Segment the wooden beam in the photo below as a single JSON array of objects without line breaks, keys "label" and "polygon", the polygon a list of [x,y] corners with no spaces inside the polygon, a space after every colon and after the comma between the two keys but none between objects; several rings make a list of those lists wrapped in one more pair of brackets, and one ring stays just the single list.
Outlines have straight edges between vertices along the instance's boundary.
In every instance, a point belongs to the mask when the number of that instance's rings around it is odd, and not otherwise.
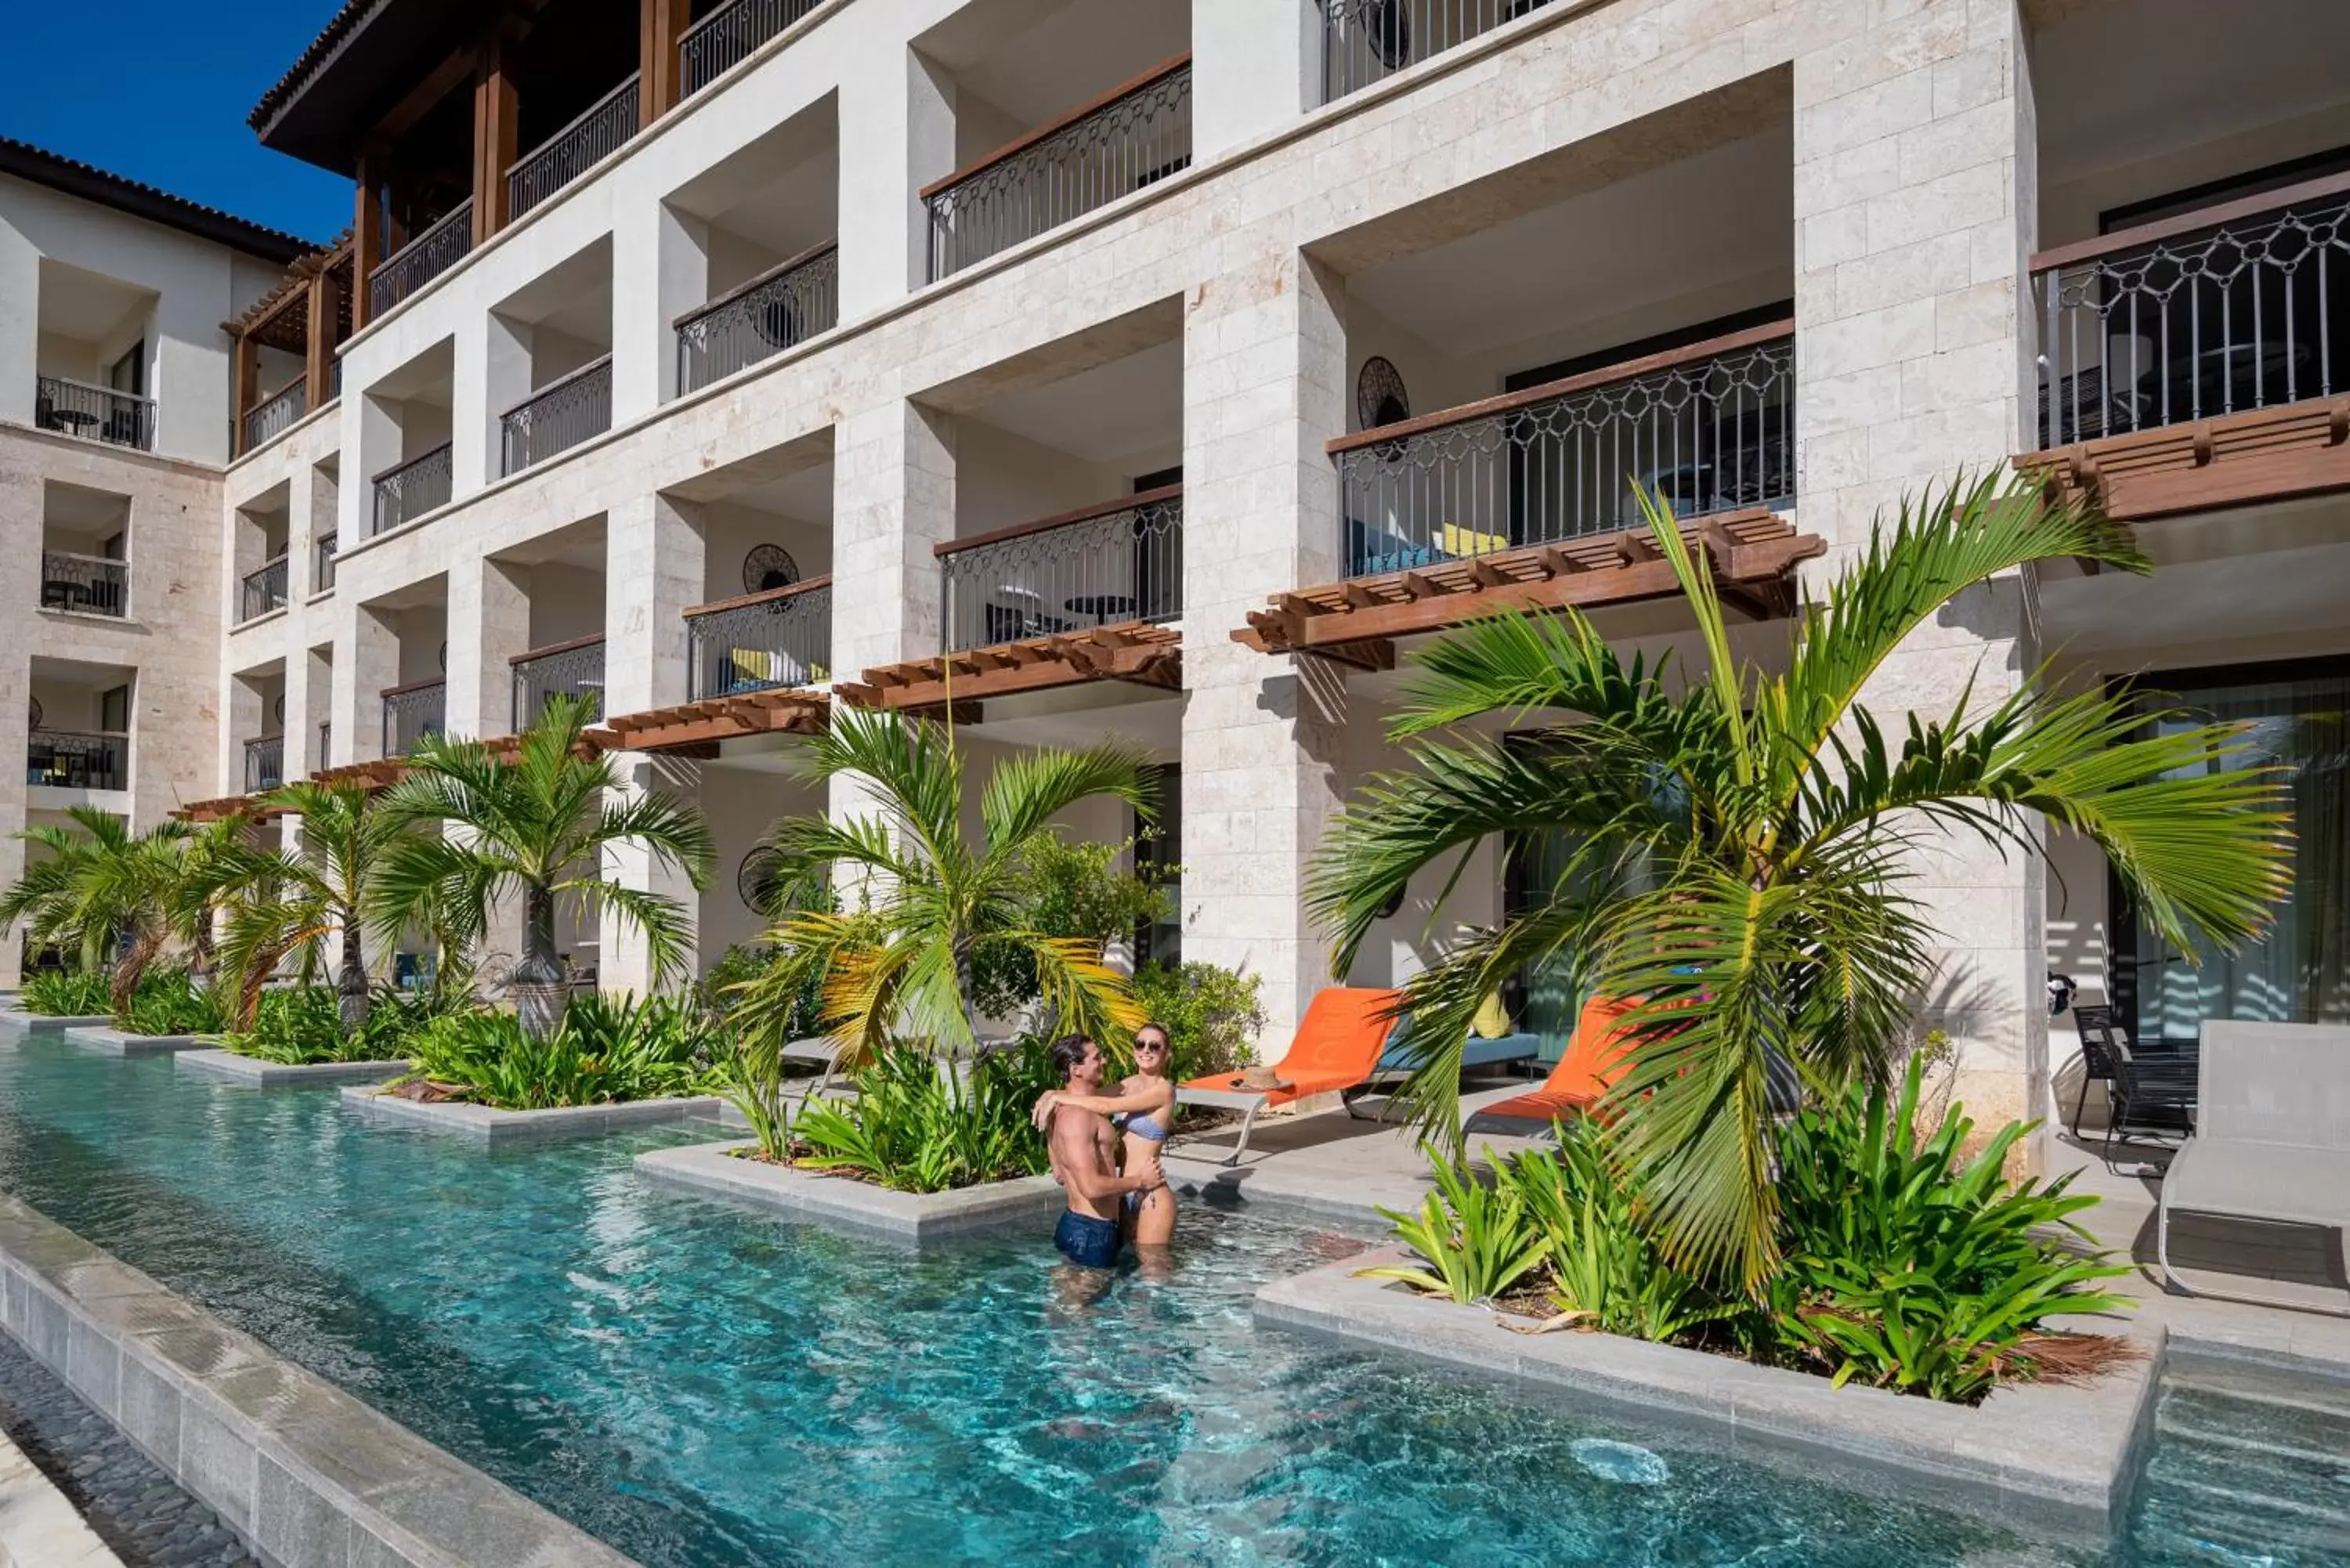
[{"label": "wooden beam", "polygon": [[309,281],[306,375],[307,382],[307,409],[314,411],[323,406],[328,399],[337,327],[340,317],[338,285],[330,267],[322,267]]},{"label": "wooden beam", "polygon": [[355,196],[356,204],[353,229],[354,283],[351,313],[354,332],[364,328],[369,319],[369,291],[368,286],[369,274],[384,257],[380,159],[372,155],[362,155],[359,161]]},{"label": "wooden beam", "polygon": [[255,401],[258,389],[257,346],[251,334],[241,334],[233,340],[233,375],[232,445],[233,454],[242,456],[245,449],[245,427],[244,413]]},{"label": "wooden beam", "polygon": [[691,25],[691,0],[640,0],[639,126],[646,129],[680,101],[681,83],[679,39]]},{"label": "wooden beam", "polygon": [[473,241],[476,247],[504,228],[509,217],[506,173],[517,158],[518,109],[515,82],[509,71],[504,43],[494,36],[481,47],[475,74],[474,104]]},{"label": "wooden beam", "polygon": [[1419,572],[1407,570],[1401,574],[1399,580],[1409,599],[1416,600],[1441,597],[1451,593],[1451,589]]}]

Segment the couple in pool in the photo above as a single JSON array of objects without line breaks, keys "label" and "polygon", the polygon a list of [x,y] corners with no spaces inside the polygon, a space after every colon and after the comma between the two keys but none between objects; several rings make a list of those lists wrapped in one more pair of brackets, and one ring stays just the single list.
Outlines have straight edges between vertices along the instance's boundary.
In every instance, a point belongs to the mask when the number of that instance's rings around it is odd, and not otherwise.
[{"label": "couple in pool", "polygon": [[1124,1244],[1130,1241],[1146,1259],[1164,1256],[1175,1229],[1175,1200],[1160,1169],[1159,1155],[1176,1113],[1170,1042],[1165,1028],[1148,1023],[1137,1031],[1134,1043],[1135,1071],[1112,1093],[1103,1093],[1104,1056],[1097,1043],[1079,1035],[1064,1036],[1052,1046],[1053,1064],[1066,1086],[1042,1095],[1033,1111],[1036,1125],[1046,1132],[1053,1171],[1066,1193],[1066,1207],[1055,1232],[1055,1243],[1070,1262],[1085,1268],[1112,1268]]}]

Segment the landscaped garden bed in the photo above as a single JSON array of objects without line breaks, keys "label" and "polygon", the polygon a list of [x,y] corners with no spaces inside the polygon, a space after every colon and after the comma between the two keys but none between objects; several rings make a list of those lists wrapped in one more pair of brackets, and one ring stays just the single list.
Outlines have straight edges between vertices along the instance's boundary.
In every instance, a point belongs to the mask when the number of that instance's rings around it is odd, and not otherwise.
[{"label": "landscaped garden bed", "polygon": [[1025,1176],[937,1191],[910,1192],[835,1174],[758,1158],[759,1143],[748,1139],[649,1151],[635,1158],[639,1176],[659,1186],[725,1199],[833,1229],[920,1248],[1010,1228],[1027,1228],[1042,1236],[1066,1201],[1062,1189],[1050,1175]]}]

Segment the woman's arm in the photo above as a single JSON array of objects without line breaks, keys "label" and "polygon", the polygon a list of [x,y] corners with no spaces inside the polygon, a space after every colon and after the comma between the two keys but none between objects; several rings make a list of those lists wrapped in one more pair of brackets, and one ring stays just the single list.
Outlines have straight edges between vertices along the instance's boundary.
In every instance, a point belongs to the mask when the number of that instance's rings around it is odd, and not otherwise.
[{"label": "woman's arm", "polygon": [[1163,1088],[1123,1092],[1116,1096],[1077,1095],[1066,1090],[1049,1090],[1040,1096],[1034,1108],[1033,1118],[1040,1127],[1048,1118],[1054,1106],[1066,1105],[1104,1116],[1146,1112],[1159,1108],[1172,1098],[1170,1090]]}]

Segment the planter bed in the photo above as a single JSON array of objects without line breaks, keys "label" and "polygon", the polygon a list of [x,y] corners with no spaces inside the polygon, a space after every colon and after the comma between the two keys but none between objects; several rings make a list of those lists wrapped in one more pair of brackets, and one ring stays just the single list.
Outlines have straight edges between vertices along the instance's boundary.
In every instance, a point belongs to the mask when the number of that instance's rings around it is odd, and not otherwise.
[{"label": "planter bed", "polygon": [[175,1066],[184,1072],[264,1087],[307,1085],[319,1086],[379,1082],[408,1073],[411,1064],[403,1060],[316,1063],[298,1064],[276,1063],[221,1049],[205,1049],[183,1052],[175,1056]]},{"label": "planter bed", "polygon": [[921,1249],[968,1237],[1012,1229],[1032,1229],[1040,1241],[1045,1238],[1064,1203],[1063,1190],[1049,1174],[930,1194],[908,1193],[858,1180],[739,1157],[732,1151],[755,1147],[755,1141],[743,1140],[650,1150],[635,1158],[638,1175],[656,1186],[729,1199],[825,1228]]},{"label": "planter bed", "polygon": [[0,1012],[0,1031],[20,1034],[55,1034],[70,1028],[111,1027],[111,1015],[70,1016],[40,1014],[19,1012]]},{"label": "planter bed", "polygon": [[600,1135],[621,1128],[714,1117],[724,1102],[714,1096],[691,1096],[543,1110],[511,1111],[460,1101],[421,1102],[386,1094],[369,1085],[341,1089],[344,1106],[376,1120],[470,1139],[495,1147],[536,1141]]},{"label": "planter bed", "polygon": [[161,1054],[212,1048],[216,1043],[214,1037],[188,1034],[146,1036],[115,1029],[109,1023],[96,1026],[79,1024],[66,1031],[64,1038],[72,1045],[109,1054],[127,1057]]},{"label": "planter bed", "polygon": [[[1497,1324],[1493,1311],[1425,1298],[1399,1284],[1352,1277],[1357,1270],[1409,1258],[1400,1249],[1385,1249],[1260,1288],[1253,1307],[1257,1320],[1376,1350],[1418,1357],[1498,1378],[1514,1391],[1596,1399],[1657,1420],[1727,1438],[1731,1447],[1831,1464],[1948,1508],[1957,1500],[1996,1509],[2002,1518],[2103,1543],[2122,1522],[2151,1419],[2166,1340],[2159,1325],[2133,1324],[2127,1335],[2144,1355],[2086,1383],[2009,1385],[1973,1407],[1853,1385],[1835,1389],[1828,1378],[1607,1334],[1519,1334]],[[2110,1322],[2078,1324],[2111,1333]]]}]

